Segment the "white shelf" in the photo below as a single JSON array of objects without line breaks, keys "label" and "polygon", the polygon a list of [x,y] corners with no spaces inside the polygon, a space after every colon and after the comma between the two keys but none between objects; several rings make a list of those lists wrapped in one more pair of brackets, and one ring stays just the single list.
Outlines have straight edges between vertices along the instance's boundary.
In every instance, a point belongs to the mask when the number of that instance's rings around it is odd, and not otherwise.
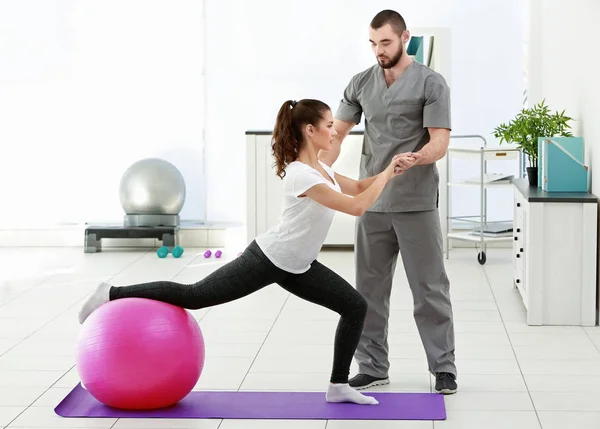
[{"label": "white shelf", "polygon": [[475,148],[466,148],[454,147],[447,150],[460,158],[481,158],[483,156],[483,161],[499,161],[519,159],[520,153],[519,149],[513,148],[489,148],[485,147]]},{"label": "white shelf", "polygon": [[[455,221],[462,222],[471,223],[481,225],[481,217],[478,215],[474,215],[470,216],[458,216],[450,217],[448,218]],[[484,221],[484,224],[493,224],[513,222],[513,221],[514,220],[511,219],[507,220],[502,220],[490,221],[488,220]]]},{"label": "white shelf", "polygon": [[[512,188],[513,186],[512,182],[503,182],[499,183],[489,182],[484,184],[484,188]],[[456,187],[480,187],[482,183],[470,182],[451,182],[446,185]]]},{"label": "white shelf", "polygon": [[[482,237],[478,235],[473,235],[469,232],[457,232],[448,234],[448,238],[466,241],[477,242],[481,242]],[[505,242],[514,240],[512,235],[505,237],[497,237],[483,236],[483,241],[488,242]]]},{"label": "white shelf", "polygon": [[[458,240],[479,243],[477,260],[481,264],[486,264],[486,243],[507,242],[513,241],[513,236],[498,236],[478,234],[471,234],[481,230],[487,221],[487,202],[489,189],[513,188],[513,178],[509,175],[494,174],[488,171],[488,161],[511,161],[517,163],[517,174],[512,177],[521,177],[522,153],[518,148],[512,147],[487,147],[487,143],[484,137],[480,135],[451,135],[451,139],[478,139],[481,143],[476,146],[466,147],[455,146],[449,147],[446,159],[446,186],[448,191],[446,213],[447,211],[446,222],[446,258],[449,258],[450,240]],[[479,194],[480,204],[480,210],[477,215],[456,217],[451,215],[451,188],[459,188],[457,187],[475,188],[478,192],[473,195]],[[479,174],[474,178],[458,181],[452,181],[451,172],[451,158],[455,157],[468,160],[479,165]],[[464,221],[469,222],[475,227],[465,232],[450,232],[452,221]],[[509,222],[513,222],[512,218]]]}]

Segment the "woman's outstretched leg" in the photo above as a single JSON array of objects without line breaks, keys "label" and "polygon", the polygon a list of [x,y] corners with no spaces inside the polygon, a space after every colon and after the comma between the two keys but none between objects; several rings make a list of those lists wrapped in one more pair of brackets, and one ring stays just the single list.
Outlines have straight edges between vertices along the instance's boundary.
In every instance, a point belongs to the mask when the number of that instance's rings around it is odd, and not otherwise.
[{"label": "woman's outstretched leg", "polygon": [[266,257],[255,242],[252,242],[239,257],[228,263],[198,282],[193,284],[187,285],[169,281],[161,281],[118,287],[105,283],[100,284],[84,304],[79,314],[79,322],[83,323],[88,316],[97,308],[110,301],[123,298],[146,298],[160,301],[188,309],[198,309],[218,305],[236,300],[257,291],[270,284],[282,281],[289,274],[274,266]]},{"label": "woman's outstretched leg", "polygon": [[284,289],[297,296],[310,302],[323,306],[340,314],[340,318],[337,328],[335,338],[333,366],[328,390],[326,396],[327,402],[349,402],[372,405],[379,404],[375,398],[363,395],[348,385],[348,379],[351,363],[362,332],[363,324],[367,309],[367,304],[363,297],[347,282],[333,271],[314,260],[308,272],[298,275],[292,275],[279,283]]}]

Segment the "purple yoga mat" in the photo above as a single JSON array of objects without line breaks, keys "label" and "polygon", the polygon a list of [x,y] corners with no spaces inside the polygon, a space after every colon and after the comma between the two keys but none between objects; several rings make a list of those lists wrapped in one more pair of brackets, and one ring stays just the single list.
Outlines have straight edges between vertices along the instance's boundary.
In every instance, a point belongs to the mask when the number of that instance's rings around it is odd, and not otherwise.
[{"label": "purple yoga mat", "polygon": [[351,420],[445,420],[446,413],[443,395],[428,393],[374,393],[369,395],[374,397],[381,403],[373,406],[339,403],[334,404],[325,402],[325,394],[321,392],[279,392],[193,391],[176,405],[164,409],[148,411],[129,411],[113,409],[102,404],[94,398],[88,391],[78,384],[55,409],[56,414],[65,417],[121,418],[212,419],[268,419]]}]

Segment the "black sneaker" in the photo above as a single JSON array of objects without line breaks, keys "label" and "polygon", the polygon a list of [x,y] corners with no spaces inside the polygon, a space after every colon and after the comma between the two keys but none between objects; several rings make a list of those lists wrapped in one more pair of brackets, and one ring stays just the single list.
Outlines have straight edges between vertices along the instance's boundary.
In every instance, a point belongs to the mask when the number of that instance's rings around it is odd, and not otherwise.
[{"label": "black sneaker", "polygon": [[361,390],[376,386],[386,385],[390,382],[388,377],[380,378],[375,377],[365,374],[359,374],[349,380],[349,385],[357,390]]},{"label": "black sneaker", "polygon": [[452,394],[456,393],[457,389],[456,377],[454,374],[442,372],[436,374],[436,380],[435,389],[438,393],[445,394]]}]

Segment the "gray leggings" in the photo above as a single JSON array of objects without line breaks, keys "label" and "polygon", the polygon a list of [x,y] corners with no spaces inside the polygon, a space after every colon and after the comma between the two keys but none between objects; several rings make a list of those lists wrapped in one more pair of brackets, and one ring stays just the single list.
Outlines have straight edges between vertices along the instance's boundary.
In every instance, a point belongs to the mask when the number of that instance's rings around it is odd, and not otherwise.
[{"label": "gray leggings", "polygon": [[366,301],[351,285],[338,275],[317,261],[312,262],[310,270],[302,274],[292,274],[278,268],[271,263],[254,241],[245,250],[241,256],[223,266],[199,282],[189,285],[166,281],[160,281],[121,287],[112,287],[110,291],[110,300],[133,297],[157,300],[188,309],[200,309],[230,302],[251,294],[271,284],[276,283],[289,292],[303,299],[325,307],[341,315],[337,328],[335,337],[333,367],[330,380],[333,383],[347,383],[352,359],[360,338],[367,309]]}]

